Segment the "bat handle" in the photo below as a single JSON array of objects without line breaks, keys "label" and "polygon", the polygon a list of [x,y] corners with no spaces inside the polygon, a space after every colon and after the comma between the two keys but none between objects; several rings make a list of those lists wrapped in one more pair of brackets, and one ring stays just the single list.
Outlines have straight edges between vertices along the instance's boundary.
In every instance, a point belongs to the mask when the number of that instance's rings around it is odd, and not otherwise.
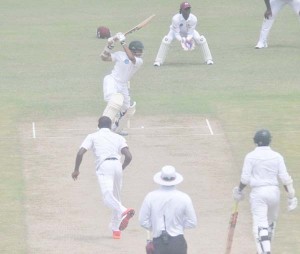
[{"label": "bat handle", "polygon": [[238,207],[239,203],[238,201],[235,201],[234,206],[234,212],[237,212],[238,211]]}]

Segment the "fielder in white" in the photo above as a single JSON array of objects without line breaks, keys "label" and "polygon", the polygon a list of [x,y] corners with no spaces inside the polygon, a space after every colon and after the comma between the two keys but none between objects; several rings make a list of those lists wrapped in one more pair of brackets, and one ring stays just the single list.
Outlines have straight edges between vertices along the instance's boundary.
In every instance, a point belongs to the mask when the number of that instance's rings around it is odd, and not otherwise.
[{"label": "fielder in white", "polygon": [[268,36],[276,17],[280,10],[287,4],[291,6],[300,20],[300,0],[264,0],[267,9],[264,14],[264,18],[261,29],[260,34],[259,40],[256,46],[254,47],[257,49],[267,48],[268,47],[268,43],[267,42]]},{"label": "fielder in white", "polygon": [[[128,134],[122,130],[126,125],[128,120],[135,114],[136,108],[136,102],[131,102],[129,90],[129,82],[132,77],[143,64],[142,56],[144,47],[141,41],[134,41],[130,42],[129,46],[126,45],[125,36],[121,33],[117,33],[115,36],[108,39],[108,44],[104,49],[101,55],[101,59],[104,61],[110,61],[115,62],[115,64],[111,74],[105,76],[103,82],[103,90],[104,100],[108,103],[103,113],[103,115],[111,118],[113,123],[112,130],[121,135],[126,135]],[[114,41],[120,41],[124,51],[118,51],[114,53],[112,51],[114,47]]]},{"label": "fielder in white", "polygon": [[204,58],[204,62],[209,65],[213,65],[213,60],[206,38],[198,33],[195,29],[197,24],[197,17],[191,13],[191,6],[188,2],[184,2],[180,4],[180,8],[179,13],[173,16],[172,20],[172,24],[171,24],[169,33],[163,38],[153,66],[161,66],[165,61],[168,51],[173,40],[176,39],[180,42],[182,47],[185,51],[194,50],[195,46],[195,42],[199,46],[202,52]]},{"label": "fielder in white", "polygon": [[293,185],[293,181],[287,170],[283,157],[278,153],[272,150],[269,145],[271,141],[271,133],[267,130],[263,129],[258,131],[257,131],[254,137],[254,143],[258,145],[253,151],[247,154],[245,158],[241,176],[240,184],[233,189],[233,198],[238,202],[242,200],[244,196],[243,190],[248,184],[251,188],[250,197],[250,201],[253,224],[253,233],[255,238],[257,251],[258,254],[271,254],[271,241],[274,236],[274,232],[279,212],[280,200],[280,196],[279,179],[283,185],[288,195],[288,210],[290,211],[295,209],[298,203]]},{"label": "fielder in white", "polygon": [[[79,174],[79,170],[84,154],[89,150],[93,150],[95,158],[96,173],[103,197],[104,202],[106,206],[112,209],[111,229],[113,233],[113,239],[121,239],[121,231],[127,227],[130,218],[134,215],[135,211],[131,208],[126,208],[121,202],[121,191],[123,174],[123,170],[128,166],[132,159],[132,157],[125,139],[121,136],[111,131],[111,127],[112,123],[110,118],[105,116],[101,116],[98,122],[98,131],[88,135],[83,142],[77,154],[75,164],[74,170],[72,174],[72,179],[77,180]],[[121,163],[122,154],[125,160]]]}]

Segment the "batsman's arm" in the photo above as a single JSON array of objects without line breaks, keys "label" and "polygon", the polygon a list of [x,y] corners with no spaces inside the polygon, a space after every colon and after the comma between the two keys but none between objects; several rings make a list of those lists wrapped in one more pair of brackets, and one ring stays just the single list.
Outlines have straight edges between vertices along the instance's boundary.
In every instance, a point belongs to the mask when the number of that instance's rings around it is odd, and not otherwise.
[{"label": "batsman's arm", "polygon": [[136,59],[132,52],[131,51],[127,46],[125,43],[124,45],[122,45],[124,50],[128,57],[130,61],[134,64],[136,63]]},{"label": "batsman's arm", "polygon": [[132,63],[134,64],[136,63],[136,59],[134,55],[133,54],[133,53],[128,47],[126,43],[126,38],[124,34],[120,32],[118,33],[116,34],[118,35],[116,35],[127,56]]},{"label": "batsman's arm", "polygon": [[114,47],[114,43],[116,39],[116,37],[110,37],[108,40],[108,42],[101,54],[101,59],[104,61],[112,61],[111,54],[112,51]]}]

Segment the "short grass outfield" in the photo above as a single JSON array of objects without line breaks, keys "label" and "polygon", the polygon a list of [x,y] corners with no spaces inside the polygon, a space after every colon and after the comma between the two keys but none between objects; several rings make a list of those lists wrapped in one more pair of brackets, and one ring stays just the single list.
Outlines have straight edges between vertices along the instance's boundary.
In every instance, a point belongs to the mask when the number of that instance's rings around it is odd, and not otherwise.
[{"label": "short grass outfield", "polygon": [[[205,66],[199,47],[191,52],[184,52],[178,43],[174,42],[169,52],[164,66],[155,69],[152,65],[162,38],[168,31],[172,16],[178,11],[180,2],[155,0],[107,1],[54,0],[45,2],[33,0],[1,0],[0,5],[1,12],[0,21],[0,63],[1,67],[0,78],[0,158],[1,168],[0,191],[0,253],[27,253],[27,230],[25,222],[26,210],[25,182],[23,167],[23,154],[19,131],[23,124],[37,122],[70,120],[91,117],[98,118],[105,105],[102,98],[102,78],[112,69],[112,64],[102,62],[99,56],[107,41],[96,38],[96,28],[101,25],[108,26],[113,33],[127,30],[152,14],[156,14],[154,20],[145,28],[129,36],[127,41],[139,39],[145,44],[144,65],[131,81],[132,98],[137,102],[137,115],[142,116],[161,117],[166,115],[177,117],[196,116],[216,119],[221,124],[232,154],[235,166],[230,171],[236,174],[236,180],[231,183],[232,187],[238,183],[243,159],[246,153],[253,148],[252,138],[255,131],[260,128],[268,128],[273,134],[273,148],[283,154],[290,172],[293,177],[296,190],[300,193],[300,120],[299,116],[300,108],[300,32],[298,18],[288,6],[283,9],[275,22],[269,38],[269,48],[261,50],[253,49],[257,41],[265,7],[263,1],[220,1],[191,1],[192,11],[198,18],[198,31],[206,37],[215,62],[214,66]],[[299,209],[292,213],[286,212],[286,199],[282,198],[282,209],[274,245],[274,253],[299,253],[300,245],[298,237],[300,233]],[[71,172],[73,165],[65,169]],[[121,49],[118,44],[116,50]]]}]

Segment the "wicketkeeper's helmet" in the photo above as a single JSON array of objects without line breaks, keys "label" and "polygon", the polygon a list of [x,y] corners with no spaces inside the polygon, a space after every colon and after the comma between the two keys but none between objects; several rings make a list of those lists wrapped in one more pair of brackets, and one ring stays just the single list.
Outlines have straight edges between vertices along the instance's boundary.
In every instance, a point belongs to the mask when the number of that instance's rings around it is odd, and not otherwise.
[{"label": "wicketkeeper's helmet", "polygon": [[180,5],[180,10],[191,8],[191,7],[190,3],[186,2],[182,2]]},{"label": "wicketkeeper's helmet", "polygon": [[190,3],[186,2],[183,2],[180,4],[179,13],[182,13],[182,9],[183,10],[190,8],[191,8],[191,7]]},{"label": "wicketkeeper's helmet", "polygon": [[255,144],[257,144],[259,146],[268,146],[270,144],[271,140],[271,135],[269,131],[265,129],[262,129],[256,132],[254,137],[253,139]]},{"label": "wicketkeeper's helmet", "polygon": [[131,43],[130,41],[129,48],[130,50],[135,51],[140,51],[142,52],[144,48],[144,46],[141,41],[132,41]]}]

